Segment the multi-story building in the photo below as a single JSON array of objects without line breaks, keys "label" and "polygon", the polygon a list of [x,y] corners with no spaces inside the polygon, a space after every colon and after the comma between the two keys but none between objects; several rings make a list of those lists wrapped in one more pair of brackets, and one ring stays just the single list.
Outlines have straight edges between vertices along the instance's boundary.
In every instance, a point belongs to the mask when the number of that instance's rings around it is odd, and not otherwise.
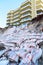
[{"label": "multi-story building", "polygon": [[14,11],[14,20],[13,25],[16,25],[14,26],[19,25],[20,21],[20,10],[18,9]]},{"label": "multi-story building", "polygon": [[11,10],[7,15],[7,24],[8,26],[14,24],[11,22],[14,22],[14,10]]},{"label": "multi-story building", "polygon": [[22,3],[22,4],[17,10],[13,10],[8,13],[7,16],[7,24],[12,25],[18,25],[24,23],[29,23],[30,22],[32,18],[36,17],[38,15],[43,13],[43,1],[41,0],[26,0],[26,1]]},{"label": "multi-story building", "polygon": [[32,15],[31,5],[31,1],[29,0],[27,0],[23,3],[22,4],[20,8],[20,23],[29,23],[27,22],[31,21],[32,17],[31,13]]}]

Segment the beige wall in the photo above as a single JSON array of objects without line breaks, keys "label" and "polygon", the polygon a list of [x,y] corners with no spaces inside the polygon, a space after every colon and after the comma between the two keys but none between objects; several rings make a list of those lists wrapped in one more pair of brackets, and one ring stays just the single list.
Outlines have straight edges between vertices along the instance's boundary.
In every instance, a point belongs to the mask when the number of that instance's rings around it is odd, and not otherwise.
[{"label": "beige wall", "polygon": [[31,3],[32,11],[32,18],[36,17],[37,13],[36,15],[36,0],[31,0],[32,5]]}]

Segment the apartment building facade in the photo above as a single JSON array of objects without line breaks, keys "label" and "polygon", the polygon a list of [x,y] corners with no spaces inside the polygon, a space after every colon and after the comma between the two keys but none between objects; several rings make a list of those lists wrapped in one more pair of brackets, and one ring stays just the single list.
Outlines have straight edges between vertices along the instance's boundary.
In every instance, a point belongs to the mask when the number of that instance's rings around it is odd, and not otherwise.
[{"label": "apartment building facade", "polygon": [[14,20],[14,10],[10,10],[12,11],[8,12],[7,17],[7,24],[8,26],[14,24],[12,23]]},{"label": "apartment building facade", "polygon": [[37,15],[43,14],[43,0],[36,0],[36,5],[37,3],[36,8]]},{"label": "apartment building facade", "polygon": [[11,10],[7,15],[7,24],[10,25],[16,25],[16,26],[21,24],[24,23],[24,24],[27,23],[28,24],[31,20],[32,19],[38,15],[43,14],[43,1],[41,0],[25,0],[27,1],[23,2],[21,6],[16,10]]}]

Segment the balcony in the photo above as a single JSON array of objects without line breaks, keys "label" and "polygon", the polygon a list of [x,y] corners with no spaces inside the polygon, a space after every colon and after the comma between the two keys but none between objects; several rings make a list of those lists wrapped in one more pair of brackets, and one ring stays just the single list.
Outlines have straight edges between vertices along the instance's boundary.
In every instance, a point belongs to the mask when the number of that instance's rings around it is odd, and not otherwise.
[{"label": "balcony", "polygon": [[10,22],[7,22],[7,24],[10,24]]},{"label": "balcony", "polygon": [[13,15],[9,15],[9,16],[6,17],[8,18],[13,18],[14,16]]},{"label": "balcony", "polygon": [[9,17],[11,18],[6,18],[9,20],[14,20],[14,17]]},{"label": "balcony", "polygon": [[23,15],[19,18],[28,17],[26,16],[31,16],[31,13],[29,13],[24,15]]},{"label": "balcony", "polygon": [[26,9],[28,10],[21,11],[21,15],[22,14],[29,11],[31,12],[31,9]]},{"label": "balcony", "polygon": [[14,21],[14,18],[10,18],[8,19],[6,20],[8,21]]},{"label": "balcony", "polygon": [[23,2],[21,6],[23,7],[24,6],[29,3],[31,3],[31,1],[29,0],[25,0],[27,1]]},{"label": "balcony", "polygon": [[15,16],[19,14],[19,12],[15,12],[14,15]]},{"label": "balcony", "polygon": [[19,14],[16,16],[14,16],[14,19],[19,17],[20,15]]},{"label": "balcony", "polygon": [[42,8],[43,10],[43,4],[41,3],[42,4],[37,4],[36,8],[39,9],[37,8]]},{"label": "balcony", "polygon": [[13,22],[14,27],[15,26],[17,26],[21,23],[17,22]]},{"label": "balcony", "polygon": [[38,11],[42,10],[43,12],[43,8],[41,7],[36,9],[38,10],[36,11],[40,10]]},{"label": "balcony", "polygon": [[10,22],[10,19],[8,19],[7,22]]},{"label": "balcony", "polygon": [[31,7],[31,4],[27,4],[26,6],[21,7],[21,10],[27,7]]},{"label": "balcony", "polygon": [[36,4],[43,3],[43,0],[37,0],[36,3]]},{"label": "balcony", "polygon": [[20,20],[19,19],[18,17],[18,19],[14,19],[15,22]]},{"label": "balcony", "polygon": [[6,15],[10,16],[8,15],[14,15],[14,11],[13,13],[11,12]]},{"label": "balcony", "polygon": [[43,14],[43,10],[40,8],[41,9],[37,10],[37,15],[39,15]]},{"label": "balcony", "polygon": [[38,6],[42,5],[43,7],[43,3],[38,4],[35,6]]},{"label": "balcony", "polygon": [[28,19],[23,19],[19,22],[29,21],[32,19],[30,18],[26,18]]}]

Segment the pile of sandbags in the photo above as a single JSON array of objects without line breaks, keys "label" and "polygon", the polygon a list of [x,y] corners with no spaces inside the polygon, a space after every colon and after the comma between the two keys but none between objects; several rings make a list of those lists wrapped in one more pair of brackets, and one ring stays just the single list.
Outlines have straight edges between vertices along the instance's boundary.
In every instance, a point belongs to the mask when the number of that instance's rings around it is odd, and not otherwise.
[{"label": "pile of sandbags", "polygon": [[41,56],[42,55],[42,51],[40,47],[39,49],[39,46],[34,44],[26,44],[28,45],[24,44],[26,45],[22,45],[22,48],[21,45],[19,49],[19,47],[15,47],[15,49],[9,51],[4,55],[8,56],[8,60],[12,63],[16,64],[17,65],[17,64],[20,65],[29,65],[34,64],[34,65],[38,64],[38,60]]}]

